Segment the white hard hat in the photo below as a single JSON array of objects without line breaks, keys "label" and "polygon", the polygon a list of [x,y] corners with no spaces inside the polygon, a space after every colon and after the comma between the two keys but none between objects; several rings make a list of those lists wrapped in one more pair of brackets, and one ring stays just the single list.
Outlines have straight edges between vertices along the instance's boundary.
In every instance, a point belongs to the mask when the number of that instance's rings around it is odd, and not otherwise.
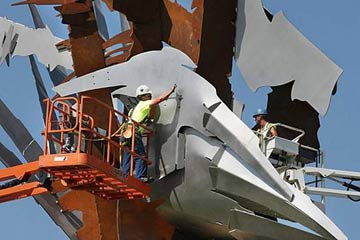
[{"label": "white hard hat", "polygon": [[136,90],[136,97],[138,97],[142,95],[148,94],[152,94],[152,93],[148,86],[144,85],[140,85]]}]

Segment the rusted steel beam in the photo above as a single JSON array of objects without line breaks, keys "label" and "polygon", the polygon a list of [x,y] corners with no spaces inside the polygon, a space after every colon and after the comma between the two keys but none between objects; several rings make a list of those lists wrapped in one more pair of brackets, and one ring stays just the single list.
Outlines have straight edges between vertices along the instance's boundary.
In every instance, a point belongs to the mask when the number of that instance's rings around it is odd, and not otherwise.
[{"label": "rusted steel beam", "polygon": [[196,72],[198,73],[210,82],[216,89],[218,95],[228,107],[232,108],[232,99],[233,101],[231,86],[228,79],[231,75],[233,50],[235,34],[235,27],[234,23],[236,16],[236,0],[221,1],[213,0],[206,0],[204,3],[204,10],[200,52],[200,56]]},{"label": "rusted steel beam", "polygon": [[124,239],[139,239],[156,240],[160,239],[167,240],[171,240],[175,230],[175,227],[165,220],[160,216],[156,209],[163,202],[159,201],[147,203],[142,200],[133,200],[131,201],[118,201],[119,216],[118,219],[119,235],[121,240]]},{"label": "rusted steel beam", "polygon": [[[116,35],[107,41],[102,44],[104,50],[108,48],[113,47],[117,45],[121,46],[115,49],[116,50],[109,51],[105,53],[106,60],[106,64],[107,66],[124,62],[130,57],[130,52],[133,46],[133,41],[131,37],[132,32],[131,30],[127,30]],[[115,54],[120,52],[124,52],[121,54],[119,54],[114,56],[111,55]]]},{"label": "rusted steel beam", "polygon": [[113,1],[113,8],[118,11],[125,14],[130,24],[132,31],[131,37],[133,41],[133,46],[131,50],[131,56],[147,51],[154,50],[159,50],[162,48],[161,37],[161,12],[162,2],[159,0],[123,0],[119,1]]},{"label": "rusted steel beam", "polygon": [[[75,76],[81,76],[97,70],[106,67],[103,45],[104,42],[98,32],[96,21],[91,0],[64,5],[55,8],[62,14],[64,24],[68,24],[69,28],[69,36],[74,66]],[[60,205],[66,210],[80,210],[83,214],[83,226],[77,233],[79,239],[102,239],[117,240],[118,233],[116,223],[116,202],[111,203],[87,193],[80,191],[72,191],[60,198]],[[109,120],[106,110],[93,103],[83,109],[88,114],[95,118],[97,122],[97,126],[106,129]],[[107,104],[112,104],[109,88],[83,93],[86,95],[99,99]],[[101,146],[92,146],[93,154],[101,159],[102,155]],[[114,124],[115,129],[117,124]]]},{"label": "rusted steel beam", "polygon": [[126,53],[116,56],[112,57],[106,60],[106,64],[107,66],[111,65],[125,62],[128,58],[129,58],[130,54],[129,52],[124,52]]},{"label": "rusted steel beam", "polygon": [[56,10],[60,12],[63,18],[62,22],[69,25],[70,34],[69,34],[74,67],[76,76],[81,76],[93,71],[100,69],[106,66],[104,56],[104,52],[102,48],[103,41],[98,32],[97,29],[96,21],[92,6],[91,1],[86,1],[82,3],[73,3],[55,7]]},{"label": "rusted steel beam", "polygon": [[62,195],[59,199],[59,204],[64,211],[73,211],[77,210],[82,212],[82,216],[83,226],[80,230],[77,231],[77,235],[79,239],[95,239],[93,240],[101,239],[101,233],[100,228],[98,223],[99,219],[97,213],[96,203],[95,196],[85,191],[74,191],[74,190]]},{"label": "rusted steel beam", "polygon": [[108,48],[114,45],[119,44],[132,43],[131,32],[131,30],[127,30],[127,31],[122,32],[116,35],[105,42],[104,42],[102,46],[104,50],[105,49]]},{"label": "rusted steel beam", "polygon": [[70,41],[71,40],[68,39],[64,40],[60,42],[57,45],[56,43],[56,47],[58,51],[65,50],[71,51],[71,46]]},{"label": "rusted steel beam", "polygon": [[162,40],[166,42],[170,45],[182,51],[188,55],[195,63],[198,63],[200,52],[201,36],[203,20],[203,10],[204,0],[193,0],[192,7],[193,11],[190,13],[183,7],[175,1],[163,0],[163,7],[161,8],[162,32]]}]

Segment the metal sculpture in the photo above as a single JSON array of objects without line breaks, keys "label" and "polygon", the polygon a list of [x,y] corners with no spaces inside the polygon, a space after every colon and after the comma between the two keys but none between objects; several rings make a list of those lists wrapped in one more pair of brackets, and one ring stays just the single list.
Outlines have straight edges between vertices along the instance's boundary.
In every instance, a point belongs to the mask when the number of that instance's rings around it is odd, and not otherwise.
[{"label": "metal sculpture", "polygon": [[[334,86],[342,71],[308,41],[280,14],[273,17],[262,6],[261,1],[247,0],[219,2],[215,1],[194,0],[191,14],[175,1],[165,0],[134,0],[104,1],[109,9],[119,11],[122,18],[123,31],[109,39],[104,18],[99,1],[28,0],[19,4],[40,4],[55,5],[69,31],[69,40],[61,40],[54,37],[42,22],[34,5],[29,5],[37,30],[31,30],[2,18],[0,22],[0,31],[3,35],[0,63],[15,55],[37,55],[40,62],[47,66],[55,86],[56,98],[69,95],[99,99],[106,105],[112,105],[113,97],[122,100],[126,113],[136,102],[133,93],[139,84],[151,85],[155,95],[162,92],[175,83],[179,85],[176,96],[160,105],[161,117],[154,126],[156,134],[149,144],[150,159],[154,161],[148,171],[156,180],[149,185],[151,192],[146,200],[105,200],[89,193],[64,186],[58,181],[52,182],[53,194],[35,196],[53,219],[71,239],[200,239],[209,238],[242,239],[287,239],[290,235],[295,239],[347,239],[338,227],[305,195],[306,190],[302,184],[301,164],[308,164],[300,158],[286,156],[289,166],[276,170],[258,146],[258,138],[231,110],[233,103],[231,88],[227,78],[231,74],[233,50],[235,45],[235,59],[249,86],[254,90],[261,86],[271,86],[274,90],[269,97],[269,108],[274,113],[280,109],[297,107],[297,112],[307,112],[318,121],[318,112],[325,115]],[[15,117],[2,105],[1,123],[28,161],[37,160],[42,151],[23,126],[12,128],[9,121]],[[118,125],[109,126],[109,122],[117,122],[117,117],[109,114],[102,104],[84,106],[83,111],[96,120],[99,128],[106,129],[111,133],[117,131]],[[306,123],[300,118],[291,125],[313,133],[300,143],[318,148],[317,131],[319,125]],[[316,232],[320,236],[277,223],[273,218],[286,219],[300,223]],[[50,47],[31,49],[23,36],[35,33]],[[29,57],[41,100],[47,97],[33,57]],[[1,145],[1,158],[9,167],[20,163]],[[302,91],[313,78],[320,78],[316,86],[324,91],[315,96],[312,91]],[[96,158],[102,158],[103,149],[100,144],[93,144],[91,155]],[[289,100],[279,107],[272,104],[278,97],[286,95]],[[49,142],[51,151],[43,153],[50,156],[59,150],[55,143]],[[342,177],[351,175],[353,179],[360,179],[359,174],[346,172],[335,176]],[[295,141],[282,141],[293,146],[299,153],[301,145]],[[278,117],[277,121],[289,124],[289,119]],[[262,224],[263,229],[255,229],[252,224]],[[264,47],[260,54],[253,48]],[[113,156],[115,161],[119,161],[117,152]],[[74,72],[66,75],[65,68]],[[162,41],[166,43],[172,47],[163,47]],[[284,58],[292,60],[284,65]],[[319,175],[326,176],[326,172],[320,171]],[[351,192],[352,196],[357,196],[357,192]],[[124,22],[124,14],[129,22]],[[305,62],[309,58],[313,62]],[[19,138],[20,134],[27,136]]]}]

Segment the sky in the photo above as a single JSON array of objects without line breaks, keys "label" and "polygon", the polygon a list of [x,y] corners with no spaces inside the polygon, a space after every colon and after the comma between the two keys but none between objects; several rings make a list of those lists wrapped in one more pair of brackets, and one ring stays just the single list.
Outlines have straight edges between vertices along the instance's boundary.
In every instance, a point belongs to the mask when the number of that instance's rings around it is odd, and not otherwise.
[{"label": "sky", "polygon": [[[358,155],[360,130],[357,124],[360,117],[360,101],[358,97],[360,86],[358,79],[360,72],[359,64],[360,48],[360,15],[358,11],[360,7],[360,0],[335,1],[321,0],[294,0],[290,1],[278,0],[263,0],[264,5],[274,14],[279,11],[283,11],[287,17],[306,37],[344,70],[339,80],[337,94],[332,97],[330,107],[326,116],[321,118],[321,126],[319,133],[321,147],[325,152],[327,167],[360,172],[360,159]],[[11,59],[10,68],[3,64],[0,68],[0,97],[20,120],[24,123],[34,138],[42,145],[42,139],[40,133],[43,129],[41,110],[37,99],[36,90],[30,67],[28,57],[16,57]],[[32,198],[0,204],[0,225],[1,239],[19,239],[58,240],[67,239],[66,235],[57,227],[41,208]],[[359,239],[358,220],[356,216],[360,216],[360,203],[356,203],[346,199],[326,198],[327,214],[350,239]],[[251,127],[253,123],[252,114],[257,108],[266,106],[266,95],[269,91],[268,87],[259,89],[256,93],[252,93],[245,84],[237,67],[234,64],[231,82],[235,98],[245,103],[245,109],[243,115],[243,121]],[[33,24],[27,6],[9,6],[16,1],[2,0],[0,4],[0,16],[5,16],[9,19],[24,24],[32,28]],[[61,19],[56,17],[57,13],[50,7],[40,6],[39,9],[44,21],[58,37],[67,38],[67,31],[65,26],[60,23]],[[0,141],[11,150],[23,161],[23,159],[4,131],[0,127]],[[111,15],[110,25],[113,29],[111,35],[115,34],[115,29],[118,29],[118,19],[117,15]],[[48,91],[52,96],[50,82],[44,67],[39,65],[44,80],[47,84]],[[181,2],[188,8],[190,0],[182,0]]]}]

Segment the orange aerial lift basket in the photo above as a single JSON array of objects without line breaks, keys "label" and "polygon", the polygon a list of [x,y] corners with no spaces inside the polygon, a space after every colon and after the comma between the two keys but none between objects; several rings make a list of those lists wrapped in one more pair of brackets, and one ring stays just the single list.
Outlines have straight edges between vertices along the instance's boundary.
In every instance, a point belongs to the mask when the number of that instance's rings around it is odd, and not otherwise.
[{"label": "orange aerial lift basket", "polygon": [[[148,159],[149,139],[153,133],[151,129],[132,120],[132,133],[127,145],[122,144],[120,140],[123,125],[119,126],[119,122],[128,120],[128,116],[114,109],[110,106],[94,98],[85,96],[79,98],[71,97],[60,97],[52,101],[48,99],[45,102],[47,111],[46,116],[46,126],[43,132],[44,138],[44,153],[37,161],[0,170],[0,181],[15,179],[16,183],[0,190],[0,202],[8,201],[35,195],[51,191],[51,186],[40,181],[38,177],[33,177],[40,171],[45,172],[51,181],[59,180],[66,186],[72,189],[85,190],[102,198],[110,200],[144,198],[150,195],[150,185],[141,181],[133,176],[134,162],[135,157],[150,164],[152,162]],[[143,136],[146,140],[147,156],[141,156],[134,151],[135,131],[139,126],[145,129]],[[109,120],[105,125],[103,119],[96,119],[84,111],[88,104],[98,107],[108,115],[101,117]],[[121,165],[121,157],[123,151],[130,151],[130,173],[123,172]],[[102,123],[101,127],[98,122]]]}]

